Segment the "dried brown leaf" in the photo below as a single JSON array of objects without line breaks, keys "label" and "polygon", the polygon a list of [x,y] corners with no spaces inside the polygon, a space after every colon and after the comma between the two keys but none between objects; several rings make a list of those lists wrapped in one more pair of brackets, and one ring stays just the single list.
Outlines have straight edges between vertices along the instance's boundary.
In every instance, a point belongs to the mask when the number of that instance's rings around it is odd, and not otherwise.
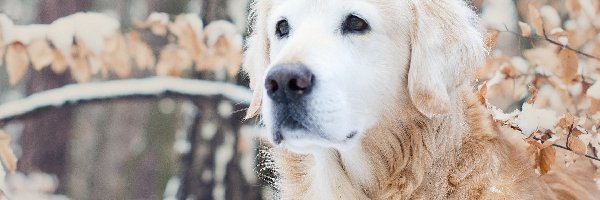
[{"label": "dried brown leaf", "polygon": [[521,30],[521,34],[523,37],[527,37],[531,36],[531,27],[526,23],[519,21],[518,24]]},{"label": "dried brown leaf", "polygon": [[149,28],[153,34],[160,36],[166,36],[167,34],[167,21],[166,23],[156,18],[153,18],[152,15],[145,21],[140,21],[138,20],[134,21],[134,26],[138,28],[144,29]]},{"label": "dried brown leaf", "polygon": [[590,108],[588,110],[588,114],[592,115],[598,113],[596,112],[600,111],[600,100],[599,100],[595,98],[591,98],[590,96],[589,100],[590,98],[590,104],[591,102]]},{"label": "dried brown leaf", "polygon": [[50,46],[47,40],[45,39],[34,39],[27,47],[27,51],[34,69],[38,71],[48,66],[52,63],[54,59],[54,55]]},{"label": "dried brown leaf", "polygon": [[529,3],[528,8],[529,18],[530,22],[538,35],[543,35],[545,34],[545,30],[543,28],[543,22],[540,14],[539,11],[534,5],[530,4]]},{"label": "dried brown leaf", "polygon": [[558,122],[556,127],[562,128],[562,129],[566,130],[570,129],[573,125],[574,121],[574,118],[572,114],[568,113],[566,113],[560,118],[559,122]]},{"label": "dried brown leaf", "polygon": [[133,59],[135,63],[138,68],[143,70],[147,69],[151,69],[155,66],[156,59],[154,55],[150,46],[142,41],[138,32],[131,32],[127,34],[127,43],[129,56]]},{"label": "dried brown leaf", "polygon": [[578,136],[572,135],[567,140],[567,147],[571,149],[571,151],[580,155],[585,155],[587,151],[587,145],[582,142],[580,138]]},{"label": "dried brown leaf", "polygon": [[102,70],[107,68],[103,62],[102,59],[97,56],[93,54],[90,54],[87,58],[91,69],[91,73],[95,75],[96,74],[97,74]]},{"label": "dried brown leaf", "polygon": [[69,66],[73,79],[80,83],[89,81],[91,78],[91,69],[87,59],[87,56],[90,54],[89,49],[87,49],[82,41],[76,38],[77,43],[72,46],[71,51],[73,60],[73,64]]},{"label": "dried brown leaf", "polygon": [[101,57],[104,64],[109,70],[111,72],[115,73],[118,77],[123,78],[129,77],[132,71],[130,58],[128,53],[126,41],[124,36],[120,33],[116,33],[106,38],[105,39],[105,48],[103,49]]},{"label": "dried brown leaf", "polygon": [[203,52],[206,48],[205,44],[201,40],[201,35],[200,30],[195,30],[192,25],[188,20],[188,18],[184,15],[179,15],[172,24],[169,25],[169,29],[177,38],[178,45],[183,49],[193,58],[198,67],[198,63],[200,63],[203,58]]},{"label": "dried brown leaf", "polygon": [[192,65],[192,60],[185,50],[180,49],[175,45],[172,44],[167,46],[161,50],[159,60],[156,67],[157,74],[161,76],[171,76],[176,77],[180,76],[183,70],[188,68]]},{"label": "dried brown leaf", "polygon": [[66,70],[68,68],[68,64],[64,56],[56,49],[52,49],[53,57],[54,58],[52,63],[51,66],[52,71],[57,74],[63,74]]},{"label": "dried brown leaf", "polygon": [[574,79],[578,76],[577,71],[579,65],[579,61],[576,52],[568,49],[561,49],[559,52],[558,56],[561,62],[559,68],[556,69],[555,75],[559,76],[564,83],[569,84],[573,83]]},{"label": "dried brown leaf", "polygon": [[486,49],[490,50],[494,48],[496,46],[497,42],[500,32],[496,30],[489,30],[486,36],[485,45]]},{"label": "dried brown leaf", "polygon": [[228,54],[231,49],[230,43],[224,35],[220,35],[217,39],[215,43],[211,46],[209,46],[206,55],[204,55],[204,59],[197,65],[197,71],[203,71],[205,70],[214,71],[218,70],[227,65],[228,59]]},{"label": "dried brown leaf", "polygon": [[509,65],[511,62],[511,58],[507,56],[503,56],[493,55],[495,56],[490,56],[486,58],[485,63],[482,67],[478,68],[476,72],[476,78],[482,80],[488,79],[494,76],[499,68],[505,65]]},{"label": "dried brown leaf", "polygon": [[565,0],[565,6],[569,15],[569,16],[571,19],[575,19],[579,14],[581,10],[581,5],[579,1],[580,0]]},{"label": "dried brown leaf", "polygon": [[486,97],[488,88],[487,86],[487,82],[485,82],[479,86],[478,89],[476,96],[477,94],[478,99],[482,105],[486,105],[487,99]]},{"label": "dried brown leaf", "polygon": [[530,137],[525,139],[525,141],[529,144],[526,151],[528,156],[529,156],[530,160],[534,161],[535,162],[532,162],[534,168],[537,168],[538,162],[537,162],[539,155],[540,150],[539,147],[540,146],[535,139],[534,139]]},{"label": "dried brown leaf", "polygon": [[238,74],[241,68],[241,65],[243,57],[242,55],[243,55],[241,48],[239,51],[231,51],[228,55],[227,61],[228,59],[227,67],[228,76],[230,79],[231,80]]},{"label": "dried brown leaf", "polygon": [[544,175],[548,173],[551,169],[552,165],[556,159],[556,151],[553,146],[549,146],[540,150],[540,153],[538,159],[538,167],[539,165],[541,175]]},{"label": "dried brown leaf", "polygon": [[26,73],[28,69],[29,63],[29,59],[27,55],[26,48],[22,43],[13,43],[8,46],[6,54],[6,62],[7,70],[9,77],[9,84],[14,85],[21,80]]},{"label": "dried brown leaf", "polygon": [[254,93],[253,98],[244,118],[246,120],[254,117],[258,115],[261,109],[262,101],[262,90],[258,90],[258,91]]},{"label": "dried brown leaf", "polygon": [[11,139],[9,135],[4,132],[4,131],[0,130],[0,157],[8,170],[12,173],[16,172],[17,166],[17,158],[13,152],[12,148],[10,147]]},{"label": "dried brown leaf", "polygon": [[531,64],[543,66],[546,70],[550,72],[554,72],[559,66],[560,64],[560,60],[557,55],[556,53],[556,49],[551,46],[547,46],[545,47],[541,47],[525,50],[523,54],[524,56]]},{"label": "dried brown leaf", "polygon": [[151,24],[150,28],[152,32],[153,33],[160,36],[166,36],[167,32],[167,26],[159,23],[155,23]]},{"label": "dried brown leaf", "polygon": [[516,76],[516,71],[514,69],[512,65],[505,65],[500,68],[500,73],[504,75],[505,75],[506,78],[511,78]]},{"label": "dried brown leaf", "polygon": [[531,93],[531,96],[528,101],[529,104],[534,104],[537,98],[538,93],[538,89],[533,85],[529,85],[528,88]]}]

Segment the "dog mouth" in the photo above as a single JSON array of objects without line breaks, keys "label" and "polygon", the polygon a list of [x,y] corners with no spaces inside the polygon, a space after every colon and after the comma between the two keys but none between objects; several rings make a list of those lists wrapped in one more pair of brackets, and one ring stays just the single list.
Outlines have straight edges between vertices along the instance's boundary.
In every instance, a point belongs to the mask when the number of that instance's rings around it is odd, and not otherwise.
[{"label": "dog mouth", "polygon": [[[358,135],[358,131],[353,131],[346,135],[346,137],[342,140],[337,140],[331,139],[327,137],[324,137],[320,135],[317,137],[313,137],[313,141],[317,144],[321,144],[321,146],[334,146],[343,145],[351,141]],[[282,145],[284,141],[285,141],[289,143],[295,143],[296,145],[295,146],[299,146],[298,143],[293,140],[296,139],[304,139],[297,136],[292,136],[295,138],[286,138],[284,135],[285,132],[281,130],[277,130],[273,132],[273,143],[276,145]],[[305,140],[301,142],[300,143],[305,145],[309,143]],[[320,143],[316,140],[321,139]]]},{"label": "dog mouth", "polygon": [[278,145],[284,140],[283,132],[286,130],[292,131],[296,131],[309,132],[310,130],[305,126],[297,120],[291,117],[286,117],[286,118],[280,121],[279,120],[277,124],[274,128],[273,135],[273,142]]},{"label": "dog mouth", "polygon": [[282,120],[279,124],[273,127],[272,136],[273,143],[277,145],[281,145],[285,141],[301,140],[305,140],[322,141],[319,143],[331,143],[342,144],[352,140],[358,135],[358,131],[352,131],[345,135],[344,139],[338,139],[332,138],[318,128],[313,128],[317,126],[312,125],[308,125],[290,117],[290,118]]},{"label": "dog mouth", "polygon": [[[272,101],[270,104],[271,108],[270,113],[272,117],[269,121],[271,131],[272,141],[275,145],[294,146],[305,146],[309,144],[316,144],[320,146],[337,146],[342,145],[356,138],[360,131],[354,129],[346,130],[334,129],[330,128],[338,125],[331,125],[339,123],[337,119],[332,119],[328,120],[320,117],[321,113],[311,109],[311,98],[307,98],[291,103],[285,103]],[[336,130],[341,132],[336,134]]]},{"label": "dog mouth", "polygon": [[284,137],[284,133],[290,132],[301,132],[305,134],[312,132],[316,129],[314,126],[306,122],[307,120],[300,116],[296,116],[301,112],[294,112],[289,109],[284,109],[284,111],[280,111],[276,116],[275,121],[273,128],[273,142],[278,145],[281,144],[284,139],[290,139]]}]

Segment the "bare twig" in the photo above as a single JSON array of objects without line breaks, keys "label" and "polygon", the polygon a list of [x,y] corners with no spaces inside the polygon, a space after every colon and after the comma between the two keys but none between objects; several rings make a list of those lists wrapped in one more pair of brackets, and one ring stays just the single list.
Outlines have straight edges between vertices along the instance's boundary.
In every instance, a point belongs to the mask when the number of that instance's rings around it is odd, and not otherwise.
[{"label": "bare twig", "polygon": [[600,57],[595,56],[572,47],[567,45],[564,45],[557,41],[550,39],[544,32],[544,37],[534,36],[525,37],[518,33],[510,30],[507,27],[506,30],[497,30],[495,31],[510,33],[516,36],[524,39],[533,40],[544,40],[550,43],[564,48],[572,51],[577,52],[576,53],[586,57],[600,61]]},{"label": "bare twig", "polygon": [[[517,126],[515,126],[511,124],[504,124],[502,125],[507,126],[514,130],[521,132],[522,132],[521,128]],[[570,148],[562,145],[556,144],[552,144],[552,146],[560,148],[565,150],[572,151],[570,152],[574,153]],[[598,161],[600,161],[600,158],[593,156],[592,156],[585,154],[584,156],[587,158]],[[541,138],[531,137],[534,139],[538,141],[542,141]]]},{"label": "bare twig", "polygon": [[[572,152],[573,151],[569,148],[568,147],[556,144],[551,145],[562,149],[564,149]],[[585,154],[584,156],[587,158],[598,161],[600,161],[600,158],[599,158]]]}]

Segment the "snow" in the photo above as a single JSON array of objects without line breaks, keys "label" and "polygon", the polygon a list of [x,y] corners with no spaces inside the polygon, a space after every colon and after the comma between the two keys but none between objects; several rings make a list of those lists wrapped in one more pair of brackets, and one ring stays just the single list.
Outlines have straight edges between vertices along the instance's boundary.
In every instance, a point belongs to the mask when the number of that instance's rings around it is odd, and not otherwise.
[{"label": "snow", "polygon": [[520,113],[520,111],[518,110],[514,110],[513,112],[509,113],[505,113],[500,109],[494,106],[490,105],[488,105],[489,107],[489,109],[492,113],[493,118],[499,121],[511,121],[515,119]]},{"label": "snow", "polygon": [[495,186],[491,186],[489,189],[490,192],[495,193],[501,193],[501,191]]},{"label": "snow", "polygon": [[487,82],[488,88],[492,86],[496,85],[507,79],[507,75],[503,73],[500,71],[496,71],[493,77],[490,78]]},{"label": "snow", "polygon": [[541,16],[543,20],[544,26],[547,29],[553,29],[557,27],[560,27],[561,23],[561,19],[558,13],[554,7],[547,5],[541,7],[539,11]]},{"label": "snow", "polygon": [[515,14],[517,11],[515,6],[512,0],[490,0],[484,1],[483,12],[482,10],[481,18],[485,25],[493,27],[498,30],[504,30],[507,26],[510,30],[514,30],[517,24],[517,15]]},{"label": "snow", "polygon": [[171,177],[168,181],[164,192],[163,199],[166,200],[176,200],[177,198],[177,193],[180,187],[181,183],[180,178],[178,177]]},{"label": "snow", "polygon": [[167,13],[157,12],[152,12],[148,17],[148,22],[154,22],[158,23],[162,25],[167,25],[169,22],[169,16]]},{"label": "snow", "polygon": [[520,73],[527,73],[528,69],[529,69],[529,65],[528,61],[523,58],[523,57],[520,56],[516,56],[511,58],[511,63],[516,70]]},{"label": "snow", "polygon": [[559,118],[557,117],[556,112],[551,110],[545,109],[534,108],[532,104],[525,103],[522,110],[521,114],[517,118],[518,127],[520,127],[523,133],[528,136],[534,132],[539,129],[544,130],[552,130],[558,122]]},{"label": "snow", "polygon": [[561,45],[566,46],[568,45],[568,41],[569,41],[567,36],[561,36],[558,38],[558,42],[559,41]]},{"label": "snow", "polygon": [[174,147],[175,152],[176,152],[181,155],[185,154],[190,152],[192,146],[190,142],[184,139],[177,139],[175,142],[173,147]]},{"label": "snow", "polygon": [[220,116],[224,118],[229,118],[234,112],[233,107],[229,102],[223,101],[218,105],[217,109]]},{"label": "snow", "polygon": [[203,139],[208,140],[212,140],[212,139],[216,134],[218,130],[218,125],[213,122],[207,122],[202,126],[201,131],[201,135]]},{"label": "snow", "polygon": [[179,155],[183,155],[190,152],[192,146],[190,142],[187,138],[189,130],[187,130],[191,127],[198,112],[198,108],[192,102],[188,101],[184,101],[181,106],[181,111],[182,117],[181,115],[182,120],[178,120],[183,123],[178,127],[180,127],[176,132],[175,136],[175,140],[173,148]]},{"label": "snow", "polygon": [[0,28],[2,36],[4,39],[4,44],[9,44],[14,42],[18,42],[22,43],[26,45],[28,44],[33,40],[37,38],[45,38],[47,30],[49,26],[40,24],[26,25],[15,25],[12,20],[8,18],[5,14],[0,14]]},{"label": "snow", "polygon": [[594,98],[598,100],[600,100],[600,81],[596,81],[587,91],[587,96]]},{"label": "snow", "polygon": [[119,80],[100,82],[68,85],[64,87],[37,93],[22,99],[6,103],[0,106],[0,121],[5,120],[23,115],[41,108],[52,106],[60,107],[66,104],[72,104],[86,100],[97,100],[111,98],[142,95],[145,96],[154,96],[170,92],[186,95],[197,96],[210,96],[221,95],[234,102],[248,104],[253,94],[247,88],[226,83],[199,80],[164,77],[150,77],[152,78],[139,79]]},{"label": "snow", "polygon": [[57,178],[53,175],[46,174],[38,172],[34,172],[26,175],[19,172],[17,173],[9,175],[6,180],[9,186],[7,190],[4,191],[10,199],[32,199],[61,200],[65,200],[70,199],[63,195],[55,195],[54,193],[58,187],[59,183]]},{"label": "snow", "polygon": [[8,26],[4,36],[6,45],[15,42],[19,42],[27,45],[35,39],[40,38],[45,38],[49,25],[35,24],[33,25],[22,26],[16,25],[12,27]]},{"label": "snow", "polygon": [[97,55],[99,55],[103,48],[104,39],[118,31],[120,26],[119,21],[115,19],[103,14],[95,13],[77,13],[66,17],[64,17],[68,20],[72,20],[75,27],[74,32],[76,36],[84,42],[87,48]]},{"label": "snow", "polygon": [[204,27],[202,20],[200,19],[198,14],[193,13],[189,13],[184,15],[187,21],[190,25],[197,35],[198,38],[201,38],[201,34],[203,30],[203,25]]},{"label": "snow", "polygon": [[224,20],[219,20],[211,22],[205,29],[205,33],[208,34],[204,36],[207,38],[207,46],[213,46],[221,36],[225,36],[229,42],[230,41],[232,46],[237,49],[241,49],[243,44],[243,40],[241,34],[238,32],[236,27],[231,23]]},{"label": "snow", "polygon": [[119,21],[104,14],[90,12],[84,13],[79,12],[65,17],[60,18],[49,24],[15,25],[6,15],[0,14],[0,25],[5,44],[9,44],[15,42],[19,42],[26,45],[35,39],[48,39],[61,53],[70,64],[72,62],[71,53],[71,47],[73,43],[74,36],[80,39],[90,51],[97,55],[101,53],[106,38],[117,32],[120,26]]},{"label": "snow", "polygon": [[225,180],[227,166],[232,159],[235,153],[235,138],[234,133],[229,131],[225,131],[224,136],[223,143],[216,149],[215,156],[215,169],[214,176],[215,186],[212,192],[214,199],[218,200],[225,199],[225,193],[226,189]]},{"label": "snow", "polygon": [[58,19],[50,24],[16,25],[5,15],[0,15],[0,25],[2,28],[2,33],[5,39],[5,43],[8,44],[15,42],[20,42],[24,44],[29,44],[33,39],[42,38],[47,38],[64,53],[65,50],[72,45],[73,36],[76,35],[82,40],[91,51],[97,54],[101,52],[105,38],[116,32],[120,26],[119,21],[104,14],[88,12],[89,13],[77,13]]},{"label": "snow", "polygon": [[66,18],[61,18],[56,20],[51,24],[49,29],[47,35],[48,40],[52,43],[65,58],[68,62],[72,62],[71,52],[71,47],[73,43],[73,37],[75,33],[75,25],[73,21]]}]

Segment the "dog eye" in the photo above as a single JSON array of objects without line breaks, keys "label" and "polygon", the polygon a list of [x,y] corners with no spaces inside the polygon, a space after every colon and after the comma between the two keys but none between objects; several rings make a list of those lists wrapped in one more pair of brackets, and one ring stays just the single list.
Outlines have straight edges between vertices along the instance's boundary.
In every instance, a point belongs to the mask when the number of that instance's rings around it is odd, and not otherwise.
[{"label": "dog eye", "polygon": [[276,25],[276,34],[280,39],[283,38],[287,37],[289,34],[289,30],[290,28],[287,20],[285,19],[281,19],[283,20],[278,21]]},{"label": "dog eye", "polygon": [[355,15],[351,14],[352,15],[348,15],[342,25],[342,33],[345,34],[352,33],[356,33],[361,34],[366,32],[371,29],[369,25],[366,21],[359,17]]}]

